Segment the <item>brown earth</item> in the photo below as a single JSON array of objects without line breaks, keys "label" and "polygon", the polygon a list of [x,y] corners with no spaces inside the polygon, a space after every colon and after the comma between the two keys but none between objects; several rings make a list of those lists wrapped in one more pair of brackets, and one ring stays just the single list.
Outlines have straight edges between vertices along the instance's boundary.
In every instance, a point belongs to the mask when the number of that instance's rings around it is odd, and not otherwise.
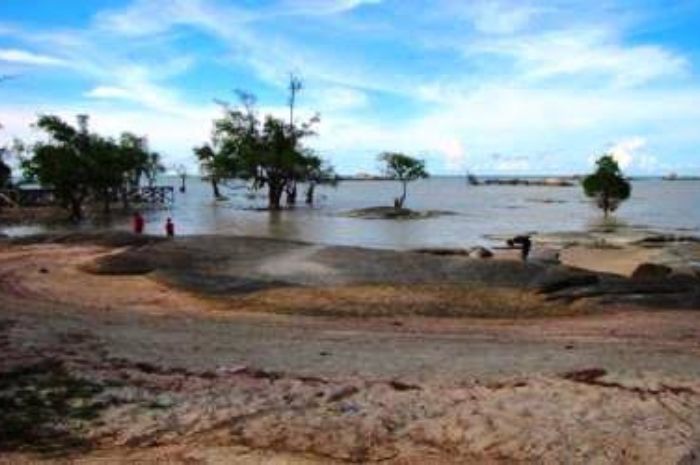
[{"label": "brown earth", "polygon": [[394,464],[443,463],[700,463],[700,313],[695,308],[640,310],[624,302],[602,306],[587,297],[568,304],[542,289],[589,280],[588,274],[540,265],[340,248],[261,240],[208,238],[167,242],[127,236],[70,237],[27,240],[0,248],[0,325],[0,405],[5,416],[0,426],[0,463],[286,463],[292,464],[385,462]]}]

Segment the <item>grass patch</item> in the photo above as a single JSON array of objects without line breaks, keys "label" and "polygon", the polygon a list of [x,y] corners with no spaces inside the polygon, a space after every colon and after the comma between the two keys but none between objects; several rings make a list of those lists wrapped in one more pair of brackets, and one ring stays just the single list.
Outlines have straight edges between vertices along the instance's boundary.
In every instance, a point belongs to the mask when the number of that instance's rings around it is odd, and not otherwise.
[{"label": "grass patch", "polygon": [[9,451],[30,451],[44,453],[56,453],[71,449],[84,449],[89,445],[80,435],[81,426],[97,417],[103,407],[94,397],[104,389],[98,384],[72,376],[59,361],[48,360],[33,365],[20,367],[8,372],[0,373],[0,450]]},{"label": "grass patch", "polygon": [[467,285],[360,285],[316,288],[287,288],[267,290],[234,300],[234,308],[240,310],[316,316],[357,317],[386,317],[409,316],[502,318],[531,318],[582,314],[589,310],[581,306],[545,301],[543,297],[534,293],[517,289]]}]

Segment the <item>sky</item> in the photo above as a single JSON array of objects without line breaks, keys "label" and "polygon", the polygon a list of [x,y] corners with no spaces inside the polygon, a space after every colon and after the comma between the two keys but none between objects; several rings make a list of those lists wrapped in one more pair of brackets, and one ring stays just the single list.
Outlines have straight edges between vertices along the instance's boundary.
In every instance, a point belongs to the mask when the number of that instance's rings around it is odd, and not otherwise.
[{"label": "sky", "polygon": [[427,1],[403,0],[0,0],[0,74],[10,78],[0,81],[0,145],[16,137],[31,140],[41,136],[30,126],[39,114],[57,114],[68,119],[87,112],[93,130],[113,136],[127,130],[148,136],[151,148],[160,152],[169,168],[182,163],[196,171],[192,148],[210,138],[212,120],[222,114],[217,100],[236,102],[236,88],[256,94],[260,113],[286,114],[288,78],[292,72],[304,81],[297,102],[299,119],[321,113],[318,135],[306,142],[341,173],[378,172],[377,153],[396,150],[424,159],[432,174],[573,174],[589,171],[598,156],[611,152],[628,174],[700,174],[700,2],[693,0],[601,0],[597,1],[461,0]]}]

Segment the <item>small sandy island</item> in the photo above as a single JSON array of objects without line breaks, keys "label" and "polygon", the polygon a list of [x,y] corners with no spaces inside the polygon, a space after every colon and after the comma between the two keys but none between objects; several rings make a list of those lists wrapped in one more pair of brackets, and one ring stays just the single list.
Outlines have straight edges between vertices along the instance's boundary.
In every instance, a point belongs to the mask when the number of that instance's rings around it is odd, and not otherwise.
[{"label": "small sandy island", "polygon": [[[324,464],[328,463],[455,464],[571,463],[576,464],[700,464],[700,284],[692,264],[697,245],[690,241],[611,244],[541,238],[529,263],[521,263],[508,250],[484,260],[465,253],[375,250],[243,237],[199,236],[169,240],[118,233],[37,236],[0,241],[0,408],[0,463],[149,463]],[[631,276],[642,262],[651,262],[653,270]]]},{"label": "small sandy island", "polygon": [[442,216],[456,215],[456,212],[437,210],[414,210],[406,208],[399,208],[387,206],[378,206],[352,210],[343,214],[350,217],[375,220],[379,219],[392,220],[406,220],[427,219]]}]

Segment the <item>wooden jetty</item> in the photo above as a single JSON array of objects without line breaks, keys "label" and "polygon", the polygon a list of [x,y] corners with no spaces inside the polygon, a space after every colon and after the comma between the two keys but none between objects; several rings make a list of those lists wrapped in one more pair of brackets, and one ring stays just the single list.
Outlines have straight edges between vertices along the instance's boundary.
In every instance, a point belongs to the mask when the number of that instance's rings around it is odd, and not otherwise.
[{"label": "wooden jetty", "polygon": [[54,189],[38,187],[32,187],[30,188],[17,188],[0,190],[0,204],[16,207],[23,206],[48,206],[55,203]]},{"label": "wooden jetty", "polygon": [[139,203],[154,204],[172,204],[175,200],[175,191],[173,186],[164,186],[141,186],[133,195],[133,199]]},{"label": "wooden jetty", "polygon": [[[53,189],[41,187],[20,187],[18,188],[0,190],[0,206],[19,207],[32,207],[56,205],[57,201]],[[131,201],[142,204],[165,205],[174,203],[175,199],[175,191],[173,186],[142,186],[129,192],[128,196]],[[112,202],[116,202],[120,199],[118,192],[114,192],[112,198]]]}]

